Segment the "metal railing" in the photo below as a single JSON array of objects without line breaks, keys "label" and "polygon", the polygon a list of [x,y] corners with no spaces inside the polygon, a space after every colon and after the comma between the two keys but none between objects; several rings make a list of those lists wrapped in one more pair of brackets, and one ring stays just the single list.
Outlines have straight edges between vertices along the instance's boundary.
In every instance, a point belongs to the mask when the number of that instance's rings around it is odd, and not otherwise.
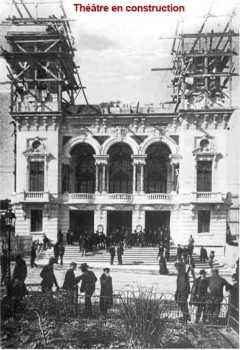
[{"label": "metal railing", "polygon": [[[185,323],[190,325],[199,322],[206,325],[213,326],[226,326],[238,330],[238,310],[233,306],[228,304],[228,297],[225,297],[221,303],[217,303],[212,300],[208,300],[191,305],[185,300],[175,300],[175,295],[171,293],[153,293],[151,302],[157,303],[161,303],[161,307],[164,311],[160,315],[166,322]],[[85,294],[79,294],[77,289],[73,292],[60,289],[54,292],[42,293],[40,284],[27,284],[28,295],[24,298],[29,308],[39,312],[47,312],[53,314],[58,318],[67,316],[74,317],[80,317],[86,314],[85,303]],[[144,298],[136,292],[130,291],[123,292],[117,290],[113,295],[113,302],[108,311],[108,317],[113,317],[120,316],[123,311],[123,304],[131,306],[140,301],[144,304]],[[91,297],[92,310],[93,314],[96,319],[101,315],[100,304],[101,296],[94,293]]]}]

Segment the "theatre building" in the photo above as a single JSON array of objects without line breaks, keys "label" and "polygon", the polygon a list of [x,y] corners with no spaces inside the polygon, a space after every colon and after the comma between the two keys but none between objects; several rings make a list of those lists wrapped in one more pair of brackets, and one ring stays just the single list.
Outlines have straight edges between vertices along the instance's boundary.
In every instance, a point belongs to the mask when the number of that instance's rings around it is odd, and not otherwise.
[{"label": "theatre building", "polygon": [[[161,227],[168,227],[174,245],[187,243],[189,236],[193,236],[196,244],[223,250],[226,243],[226,224],[230,201],[228,196],[226,150],[228,134],[228,126],[233,110],[222,98],[219,92],[220,80],[226,78],[227,62],[218,61],[219,55],[211,62],[211,52],[199,51],[201,35],[196,34],[199,45],[189,53],[190,60],[185,63],[189,72],[184,89],[179,89],[176,108],[171,111],[163,108],[141,107],[134,109],[124,105],[107,109],[87,104],[75,104],[75,95],[81,85],[76,74],[71,44],[69,40],[67,22],[63,20],[51,24],[51,19],[35,22],[32,17],[32,26],[24,26],[19,19],[17,24],[8,19],[5,24],[5,47],[2,53],[11,68],[9,75],[11,82],[11,115],[16,125],[16,185],[12,200],[16,216],[16,235],[21,236],[27,247],[34,239],[42,239],[44,233],[55,242],[60,229],[65,235],[69,228],[73,229],[76,241],[82,231],[103,231],[106,235],[116,228],[125,227],[131,230],[155,230]],[[209,95],[205,91],[202,99],[195,93],[197,88],[201,93],[203,84],[209,87]],[[211,34],[204,36],[204,42],[218,40]],[[218,77],[213,69],[214,62],[218,62]],[[204,64],[205,75],[197,73]],[[222,41],[232,40],[234,32]],[[180,57],[182,52],[177,52],[176,57]],[[182,75],[180,70],[175,79]]]}]

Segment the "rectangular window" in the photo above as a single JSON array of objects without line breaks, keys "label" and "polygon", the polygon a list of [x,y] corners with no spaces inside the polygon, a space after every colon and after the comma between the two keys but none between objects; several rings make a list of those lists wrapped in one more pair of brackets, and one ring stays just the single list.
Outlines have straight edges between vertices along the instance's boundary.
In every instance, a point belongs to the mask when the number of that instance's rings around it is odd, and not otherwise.
[{"label": "rectangular window", "polygon": [[42,220],[43,222],[42,214],[42,210],[37,209],[33,209],[32,211],[31,209],[31,232],[42,232]]},{"label": "rectangular window", "polygon": [[203,233],[210,232],[210,211],[208,210],[201,210],[199,211],[198,212],[198,233]]},{"label": "rectangular window", "polygon": [[197,164],[197,192],[211,192],[212,190],[212,162],[210,161],[198,161]]},{"label": "rectangular window", "polygon": [[44,162],[42,161],[32,161],[30,162],[29,175],[30,179],[29,184],[29,190],[30,192],[35,191],[44,191]]}]

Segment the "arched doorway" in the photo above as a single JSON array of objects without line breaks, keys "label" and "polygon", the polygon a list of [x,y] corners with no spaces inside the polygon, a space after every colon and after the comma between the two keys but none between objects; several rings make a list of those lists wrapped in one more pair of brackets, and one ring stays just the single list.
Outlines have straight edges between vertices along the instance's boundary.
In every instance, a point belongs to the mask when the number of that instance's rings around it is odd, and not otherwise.
[{"label": "arched doorway", "polygon": [[131,156],[132,152],[131,148],[127,144],[123,143],[116,143],[110,147],[109,152],[109,193],[132,193],[133,169]]},{"label": "arched doorway", "polygon": [[71,152],[71,157],[72,179],[73,181],[72,192],[77,193],[95,193],[95,165],[94,152],[93,148],[89,145],[84,143],[80,143],[73,148]]},{"label": "arched doorway", "polygon": [[170,169],[170,161],[169,156],[171,152],[166,144],[159,142],[157,142],[152,144],[148,147],[146,152],[147,156],[144,174],[144,191],[147,193],[168,193],[168,184]]}]

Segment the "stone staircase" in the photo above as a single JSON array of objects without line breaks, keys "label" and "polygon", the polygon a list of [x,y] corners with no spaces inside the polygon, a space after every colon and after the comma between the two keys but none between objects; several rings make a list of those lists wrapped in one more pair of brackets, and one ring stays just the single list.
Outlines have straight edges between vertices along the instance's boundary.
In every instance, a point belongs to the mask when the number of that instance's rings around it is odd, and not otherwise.
[{"label": "stone staircase", "polygon": [[[132,268],[136,269],[141,266],[158,266],[158,261],[157,257],[158,253],[158,247],[132,247],[130,248],[125,248],[123,258],[123,266],[128,266]],[[93,266],[109,266],[110,260],[110,254],[104,250],[97,250],[93,252],[88,252],[86,256],[82,256],[82,254],[79,250],[79,245],[75,245],[71,246],[65,246],[65,253],[63,261],[65,266],[72,262],[76,262],[77,264],[86,263]],[[170,271],[176,272],[174,264],[176,260],[176,247],[170,247],[170,258],[168,262],[168,267]],[[51,249],[40,254],[39,258],[37,263],[42,264],[46,264],[50,256],[53,256],[53,252]],[[195,263],[197,269],[209,269],[209,263],[201,263],[198,254],[193,254],[194,259]],[[222,266],[219,262],[215,261],[214,263],[214,267],[220,267]],[[114,266],[117,266],[118,262],[117,257],[115,254]]]}]

